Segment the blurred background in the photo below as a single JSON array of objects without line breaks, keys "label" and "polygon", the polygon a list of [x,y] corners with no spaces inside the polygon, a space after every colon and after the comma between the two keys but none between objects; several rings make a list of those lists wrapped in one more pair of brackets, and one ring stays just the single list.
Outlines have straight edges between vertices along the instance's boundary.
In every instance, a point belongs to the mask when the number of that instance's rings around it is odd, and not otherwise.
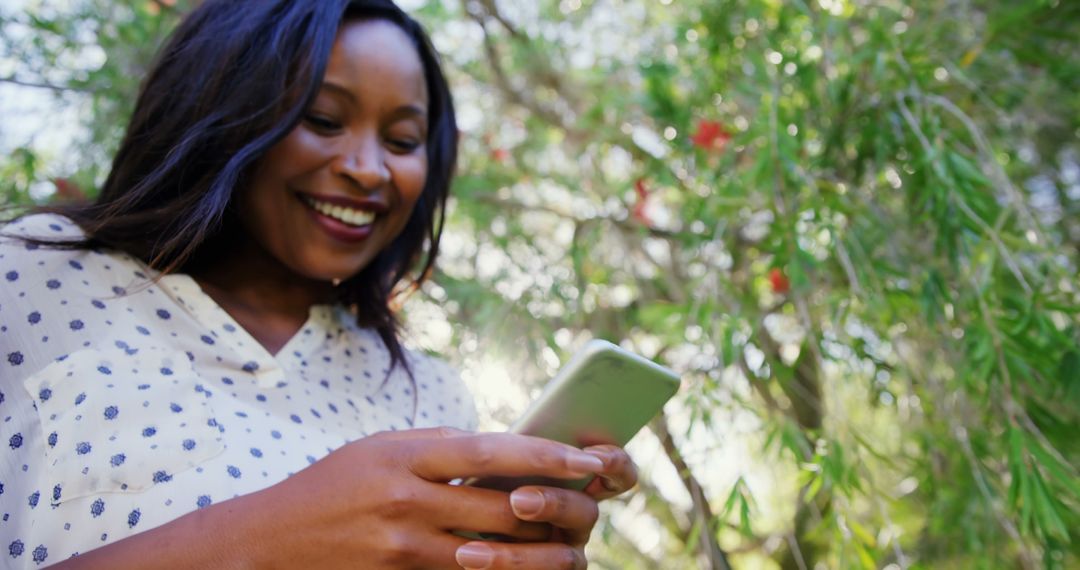
[{"label": "blurred background", "polygon": [[[427,25],[446,62],[459,110],[463,150],[436,280],[406,303],[409,344],[442,355],[458,367],[475,393],[485,429],[504,429],[574,350],[592,337],[611,340],[679,371],[682,393],[629,447],[642,470],[640,491],[608,504],[589,550],[594,568],[640,569],[991,568],[1077,568],[1080,563],[1080,72],[1080,3],[1066,0],[412,0],[401,3]],[[9,206],[84,198],[103,181],[142,76],[163,38],[194,2],[187,0],[5,0],[0,9],[0,199]]]}]

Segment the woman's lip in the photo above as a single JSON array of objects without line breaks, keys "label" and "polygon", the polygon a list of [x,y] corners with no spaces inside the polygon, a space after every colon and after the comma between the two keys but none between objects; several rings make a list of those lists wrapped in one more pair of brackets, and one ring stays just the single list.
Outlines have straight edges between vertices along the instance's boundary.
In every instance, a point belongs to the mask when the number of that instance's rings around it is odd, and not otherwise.
[{"label": "woman's lip", "polygon": [[364,241],[372,234],[373,230],[374,222],[361,226],[353,226],[321,213],[316,210],[301,197],[300,201],[307,212],[318,226],[332,238],[336,240],[348,243],[356,243]]},{"label": "woman's lip", "polygon": [[329,204],[336,205],[353,209],[373,212],[377,214],[382,213],[388,210],[388,206],[380,201],[372,199],[358,199],[301,192],[298,192],[301,198],[306,198]]}]

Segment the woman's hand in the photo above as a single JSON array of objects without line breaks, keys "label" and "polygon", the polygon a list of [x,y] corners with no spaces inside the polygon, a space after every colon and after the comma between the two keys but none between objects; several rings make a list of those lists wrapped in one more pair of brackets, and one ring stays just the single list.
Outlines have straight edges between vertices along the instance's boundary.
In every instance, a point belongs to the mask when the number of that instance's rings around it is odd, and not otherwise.
[{"label": "woman's hand", "polygon": [[[511,561],[516,557],[522,557],[530,563],[522,568],[585,568],[584,548],[598,517],[597,501],[616,496],[632,488],[637,483],[637,472],[632,460],[622,448],[612,445],[598,445],[585,448],[587,452],[603,460],[603,467],[596,472],[597,476],[583,491],[579,491],[543,486],[523,486],[510,493],[510,502],[514,515],[523,521],[550,524],[554,529],[547,542],[529,545],[518,544],[505,546],[501,543],[473,542],[465,545],[457,550],[457,562],[468,569],[516,567]],[[562,545],[570,546],[574,551],[569,553]]]},{"label": "woman's hand", "polygon": [[[583,546],[597,518],[596,500],[633,486],[633,467],[621,449],[606,447],[584,451],[543,439],[511,434],[476,434],[443,428],[383,433],[348,444],[290,478],[261,491],[204,507],[163,525],[61,562],[58,567],[84,569],[140,567],[150,570],[174,570],[212,567],[442,569],[479,568],[515,570],[585,568]],[[544,487],[519,489],[520,493],[537,492],[543,500],[537,513],[528,515],[528,495],[515,493],[513,501],[502,491],[446,484],[456,478],[541,476],[576,480],[594,474],[603,476],[581,492]],[[521,541],[516,543],[474,543],[453,533],[461,530],[502,535]]]},{"label": "woman's hand", "polygon": [[[258,566],[338,568],[509,568],[518,569],[585,568],[583,547],[598,516],[594,497],[609,496],[634,485],[633,468],[623,450],[605,445],[587,452],[543,439],[511,434],[474,434],[443,428],[384,433],[353,442],[279,484],[250,496],[257,516],[250,554]],[[520,488],[509,501],[505,492],[446,484],[451,480],[476,476],[539,476],[575,479],[601,473],[612,488],[580,492],[543,487]],[[459,530],[504,535],[523,542],[516,543],[475,543],[452,533]],[[536,513],[528,516],[529,496],[542,500]]]}]

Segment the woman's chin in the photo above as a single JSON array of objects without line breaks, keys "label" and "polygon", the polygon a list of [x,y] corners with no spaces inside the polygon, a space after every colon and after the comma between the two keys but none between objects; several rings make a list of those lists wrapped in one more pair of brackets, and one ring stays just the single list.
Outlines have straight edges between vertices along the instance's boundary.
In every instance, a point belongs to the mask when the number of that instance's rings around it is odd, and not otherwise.
[{"label": "woman's chin", "polygon": [[329,264],[324,263],[320,264],[308,264],[301,273],[310,280],[318,282],[336,285],[353,277],[362,271],[364,266],[353,263],[349,264]]},{"label": "woman's chin", "polygon": [[375,255],[368,251],[341,251],[335,248],[327,247],[311,247],[306,250],[293,248],[287,249],[277,258],[296,275],[313,282],[322,283],[337,283],[354,277],[364,270],[373,260]]}]

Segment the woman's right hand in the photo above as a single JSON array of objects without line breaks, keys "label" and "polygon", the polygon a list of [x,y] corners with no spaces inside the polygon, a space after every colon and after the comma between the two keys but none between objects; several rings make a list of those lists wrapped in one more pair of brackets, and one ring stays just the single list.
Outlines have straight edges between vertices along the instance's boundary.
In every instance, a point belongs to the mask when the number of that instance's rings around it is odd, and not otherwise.
[{"label": "woman's right hand", "polygon": [[[489,568],[531,569],[584,567],[585,563],[580,547],[546,541],[553,525],[523,521],[514,515],[506,492],[446,484],[451,480],[476,476],[541,476],[574,480],[602,470],[602,462],[595,456],[567,445],[529,436],[490,433],[478,434],[446,428],[381,433],[349,444],[284,481],[248,497],[255,522],[254,538],[244,555],[253,559],[258,567],[293,568],[387,568],[459,569],[454,552],[470,540],[454,535],[454,531],[493,533],[520,539],[523,543],[501,543],[492,546],[500,551]],[[582,504],[563,513],[559,526],[589,529],[596,520],[595,503]]]}]

